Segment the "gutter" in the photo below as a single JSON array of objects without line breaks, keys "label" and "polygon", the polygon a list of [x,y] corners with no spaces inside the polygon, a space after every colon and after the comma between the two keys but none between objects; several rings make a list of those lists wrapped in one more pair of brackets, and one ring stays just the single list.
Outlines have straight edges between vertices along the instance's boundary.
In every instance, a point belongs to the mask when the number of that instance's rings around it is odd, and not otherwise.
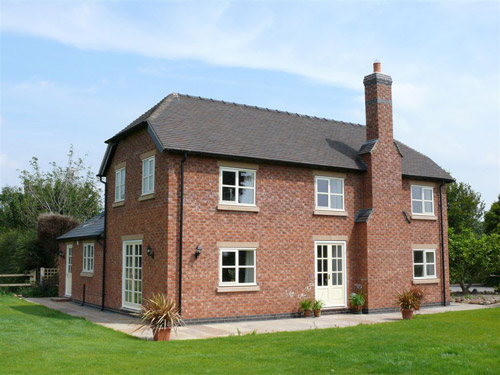
[{"label": "gutter", "polygon": [[184,164],[187,159],[187,155],[188,154],[184,153],[183,158],[180,165],[180,196],[179,219],[180,224],[179,229],[179,273],[178,296],[178,309],[180,315],[182,312],[182,266],[183,244],[183,214],[184,192]]},{"label": "gutter", "polygon": [[441,251],[442,274],[442,298],[443,306],[446,306],[446,290],[445,267],[445,261],[444,238],[444,234],[443,211],[442,188],[442,187],[446,185],[444,181],[439,185],[439,196],[440,218],[440,229]]},{"label": "gutter", "polygon": [[102,281],[102,296],[101,311],[104,311],[105,305],[105,293],[106,259],[106,242],[107,234],[106,236],[107,218],[107,182],[103,180],[103,176],[99,176],[100,182],[104,184],[104,220],[103,243],[103,258]]}]

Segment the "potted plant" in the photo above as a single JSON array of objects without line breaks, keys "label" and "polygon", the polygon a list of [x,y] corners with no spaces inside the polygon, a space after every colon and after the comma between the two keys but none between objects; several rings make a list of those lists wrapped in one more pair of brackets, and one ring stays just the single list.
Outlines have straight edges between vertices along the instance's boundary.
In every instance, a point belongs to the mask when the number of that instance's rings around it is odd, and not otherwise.
[{"label": "potted plant", "polygon": [[311,316],[313,301],[310,299],[306,299],[302,301],[301,301],[299,305],[300,305],[300,310],[302,310],[304,314],[304,317],[309,317]]},{"label": "potted plant", "polygon": [[414,287],[409,289],[410,290],[405,289],[397,295],[397,304],[401,310],[403,319],[408,320],[412,319],[413,313],[415,310],[419,310],[424,296],[423,290],[420,288]]},{"label": "potted plant", "polygon": [[312,307],[314,313],[314,317],[320,317],[321,313],[321,309],[323,308],[324,304],[321,300],[315,300]]},{"label": "potted plant", "polygon": [[138,315],[141,319],[141,327],[152,328],[154,339],[156,341],[168,341],[170,338],[170,332],[173,327],[175,331],[178,326],[182,325],[183,321],[180,315],[175,302],[171,299],[160,293],[152,295],[154,296],[150,299],[144,299],[145,303],[142,308],[142,312]]},{"label": "potted plant", "polygon": [[362,289],[362,285],[360,284],[355,284],[355,285],[357,292],[354,292],[350,294],[349,299],[352,309],[353,307],[353,312],[356,314],[361,314],[362,312],[363,307],[365,303],[365,298]]}]

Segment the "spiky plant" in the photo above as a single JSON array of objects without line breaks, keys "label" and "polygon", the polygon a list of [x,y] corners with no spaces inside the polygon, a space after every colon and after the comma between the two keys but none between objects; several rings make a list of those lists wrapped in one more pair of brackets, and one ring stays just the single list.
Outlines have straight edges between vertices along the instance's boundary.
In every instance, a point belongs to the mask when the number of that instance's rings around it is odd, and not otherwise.
[{"label": "spiky plant", "polygon": [[424,294],[421,288],[414,287],[409,290],[405,289],[398,293],[396,300],[397,305],[403,310],[419,310],[421,303],[422,299],[424,298]]},{"label": "spiky plant", "polygon": [[166,297],[164,294],[159,293],[153,295],[151,299],[144,299],[145,303],[143,304],[142,311],[139,315],[141,319],[142,327],[150,327],[155,334],[159,329],[166,328],[172,328],[176,331],[178,326],[180,326],[184,323],[175,302],[170,298]]}]

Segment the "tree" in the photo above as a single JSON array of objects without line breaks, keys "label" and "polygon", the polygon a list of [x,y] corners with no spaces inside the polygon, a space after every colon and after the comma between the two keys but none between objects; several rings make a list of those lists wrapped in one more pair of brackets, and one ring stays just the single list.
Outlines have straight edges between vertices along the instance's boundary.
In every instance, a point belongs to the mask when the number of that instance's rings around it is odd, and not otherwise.
[{"label": "tree", "polygon": [[484,226],[484,230],[486,234],[490,234],[495,233],[500,235],[500,194],[497,201],[492,204],[490,209],[485,215]]},{"label": "tree", "polygon": [[471,229],[474,233],[481,234],[483,227],[481,222],[484,212],[484,204],[481,199],[481,195],[473,190],[469,184],[460,182],[460,183],[447,184],[448,217],[448,224],[450,228],[453,228],[454,233],[458,234],[467,229]]},{"label": "tree", "polygon": [[22,214],[24,195],[22,189],[18,187],[4,186],[0,194],[0,231],[4,232],[10,229],[21,228],[23,225],[22,220],[23,214]]},{"label": "tree", "polygon": [[51,162],[52,170],[48,172],[42,172],[39,166],[37,157],[33,157],[30,163],[31,171],[23,170],[20,174],[24,195],[21,206],[22,223],[25,228],[34,228],[39,215],[43,213],[52,213],[70,216],[78,220],[83,221],[99,213],[102,208],[100,189],[97,185],[97,181],[91,170],[84,165],[83,159],[79,158],[75,161],[73,149],[71,146],[68,156],[68,163],[66,167],[61,167]]},{"label": "tree", "polygon": [[460,233],[455,233],[451,227],[449,230],[449,247],[450,275],[451,281],[459,283],[463,292],[467,292],[473,283],[482,281],[494,272],[500,268],[500,235],[478,235],[468,228],[463,229]]}]

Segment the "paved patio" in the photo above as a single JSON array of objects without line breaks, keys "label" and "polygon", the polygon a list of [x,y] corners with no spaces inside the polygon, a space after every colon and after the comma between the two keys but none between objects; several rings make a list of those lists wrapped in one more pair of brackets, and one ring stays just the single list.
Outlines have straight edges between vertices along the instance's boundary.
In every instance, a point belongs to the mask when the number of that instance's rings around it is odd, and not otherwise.
[{"label": "paved patio", "polygon": [[[346,327],[361,324],[373,324],[401,320],[401,312],[393,313],[369,314],[356,315],[352,314],[346,314],[324,315],[318,318],[303,318],[225,323],[219,323],[183,326],[179,328],[176,333],[172,332],[171,340],[199,339],[253,333],[265,333],[287,331],[298,331],[319,328]],[[139,320],[133,317],[116,313],[101,310],[91,307],[83,306],[70,302],[55,302],[48,298],[25,298],[27,300],[76,317],[81,317],[103,326],[135,336],[147,339],[152,339],[152,330],[136,330],[139,326]],[[432,314],[444,312],[470,310],[499,307],[499,304],[493,305],[479,305],[453,303],[448,307],[434,307],[422,308],[419,314]]]}]

